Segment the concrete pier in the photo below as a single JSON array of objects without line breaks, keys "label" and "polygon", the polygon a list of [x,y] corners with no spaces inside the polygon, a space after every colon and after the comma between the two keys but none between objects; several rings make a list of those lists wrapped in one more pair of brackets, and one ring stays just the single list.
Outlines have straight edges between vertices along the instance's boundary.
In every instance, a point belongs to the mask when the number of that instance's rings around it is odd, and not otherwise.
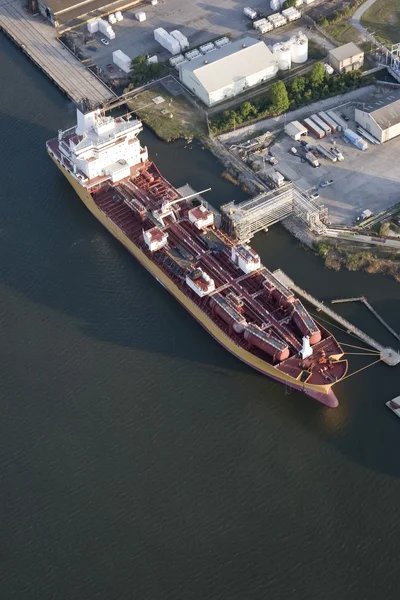
[{"label": "concrete pier", "polygon": [[274,276],[285,286],[306,300],[320,311],[325,313],[333,320],[342,325],[348,332],[353,334],[370,346],[377,350],[380,354],[380,359],[390,366],[397,366],[400,362],[400,353],[392,348],[386,348],[375,340],[335,312],[323,303],[295,284],[282,270],[279,269],[274,272]]},{"label": "concrete pier", "polygon": [[70,99],[77,103],[85,97],[96,105],[116,97],[113,91],[111,90],[83,65],[73,54],[58,41],[55,29],[44,21],[41,15],[34,17],[29,15],[24,8],[24,0],[0,0],[0,29],[18,45],[31,59]]}]

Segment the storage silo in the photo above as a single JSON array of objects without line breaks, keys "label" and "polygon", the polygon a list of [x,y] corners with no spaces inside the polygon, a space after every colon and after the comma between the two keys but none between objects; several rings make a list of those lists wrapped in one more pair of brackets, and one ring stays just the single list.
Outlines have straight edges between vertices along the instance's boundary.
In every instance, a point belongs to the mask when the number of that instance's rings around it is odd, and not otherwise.
[{"label": "storage silo", "polygon": [[298,64],[306,62],[308,59],[308,38],[300,31],[296,36],[292,37],[290,41],[291,47],[291,58],[292,62]]},{"label": "storage silo", "polygon": [[290,44],[284,43],[278,43],[273,46],[273,52],[277,60],[279,70],[287,70],[291,68],[292,52]]}]

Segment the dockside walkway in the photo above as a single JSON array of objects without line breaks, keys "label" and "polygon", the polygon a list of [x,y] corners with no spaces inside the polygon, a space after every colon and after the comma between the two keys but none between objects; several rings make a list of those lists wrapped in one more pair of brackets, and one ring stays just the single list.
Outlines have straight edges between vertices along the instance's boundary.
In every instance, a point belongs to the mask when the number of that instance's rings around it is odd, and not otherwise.
[{"label": "dockside walkway", "polygon": [[30,16],[24,9],[24,0],[0,0],[0,29],[4,31],[70,99],[77,103],[83,98],[87,98],[95,104],[107,101],[115,97],[115,94],[92,73],[66,48],[57,39],[55,29],[46,23],[41,15],[34,17]]}]

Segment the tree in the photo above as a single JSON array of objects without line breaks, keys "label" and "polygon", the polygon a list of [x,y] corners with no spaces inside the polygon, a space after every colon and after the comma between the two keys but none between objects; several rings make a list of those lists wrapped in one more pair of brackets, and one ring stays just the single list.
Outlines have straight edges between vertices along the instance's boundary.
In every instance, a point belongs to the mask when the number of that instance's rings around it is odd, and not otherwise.
[{"label": "tree", "polygon": [[304,91],[305,87],[306,81],[304,77],[295,77],[292,81],[290,90],[292,94],[297,95],[299,95]]},{"label": "tree", "polygon": [[150,80],[159,74],[160,70],[160,66],[158,63],[154,63],[148,64],[146,56],[141,55],[133,59],[131,63],[132,72],[131,77],[132,83],[135,85],[140,85]]},{"label": "tree", "polygon": [[317,87],[321,85],[324,81],[326,77],[326,73],[323,65],[320,61],[314,65],[314,66],[309,76],[309,81],[311,86],[313,87]]},{"label": "tree", "polygon": [[288,110],[290,104],[288,95],[285,84],[281,81],[276,81],[272,86],[270,92],[271,107],[272,111],[276,113],[280,113],[284,112]]},{"label": "tree", "polygon": [[283,3],[282,8],[285,9],[293,7],[296,7],[297,1],[298,0],[287,0]]}]

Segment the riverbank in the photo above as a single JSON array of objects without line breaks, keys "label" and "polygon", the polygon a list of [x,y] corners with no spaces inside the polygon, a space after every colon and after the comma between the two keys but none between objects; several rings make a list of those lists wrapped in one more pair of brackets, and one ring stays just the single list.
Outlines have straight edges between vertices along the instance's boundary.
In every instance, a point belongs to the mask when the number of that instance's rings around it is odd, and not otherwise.
[{"label": "riverbank", "polygon": [[364,271],[370,274],[384,274],[393,277],[396,281],[400,282],[400,254],[394,254],[387,251],[372,249],[364,249],[360,250],[358,247],[344,244],[333,244],[324,241],[315,243],[314,248],[319,256],[324,259],[324,263],[327,268],[339,271],[344,268],[350,271]]}]

